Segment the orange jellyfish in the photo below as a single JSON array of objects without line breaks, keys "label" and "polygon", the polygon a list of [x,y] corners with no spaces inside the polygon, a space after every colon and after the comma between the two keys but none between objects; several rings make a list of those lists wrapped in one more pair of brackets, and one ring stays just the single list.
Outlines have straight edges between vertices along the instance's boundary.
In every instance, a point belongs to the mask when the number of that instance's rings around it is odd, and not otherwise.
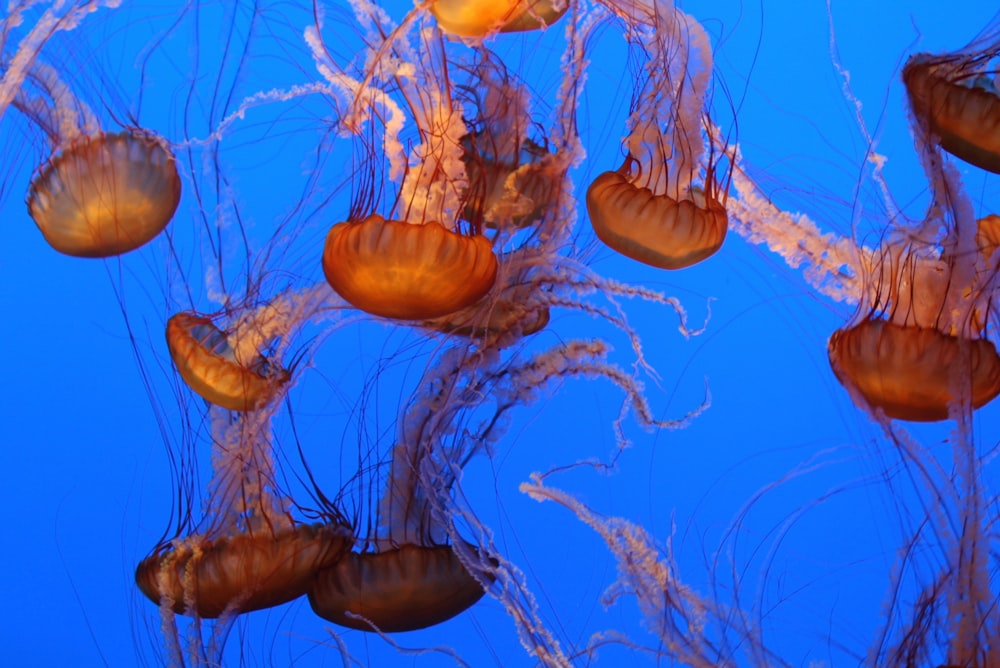
[{"label": "orange jellyfish", "polygon": [[[977,409],[1000,394],[1000,357],[994,344],[985,337],[996,276],[996,262],[989,237],[992,229],[989,217],[968,240],[954,231],[945,241],[944,253],[913,239],[887,243],[867,259],[872,287],[862,300],[857,317],[849,326],[832,334],[827,347],[831,366],[841,383],[890,418],[914,421],[935,421],[947,419],[951,408],[961,399]],[[975,251],[958,251],[947,247],[957,240]]]},{"label": "orange jellyfish", "polygon": [[493,32],[520,32],[540,29],[552,24],[565,14],[569,6],[570,0],[434,0],[429,8],[442,30],[459,36],[477,38],[486,36]]},{"label": "orange jellyfish", "polygon": [[714,254],[721,247],[727,232],[728,219],[725,204],[725,187],[716,180],[716,166],[710,156],[704,175],[704,187],[692,184],[702,172],[701,161],[706,149],[702,131],[707,128],[703,110],[712,67],[712,51],[703,27],[693,18],[674,8],[672,3],[635,3],[625,17],[647,53],[644,73],[636,87],[634,108],[630,117],[626,159],[620,169],[599,174],[589,186],[585,200],[593,230],[604,243],[621,254],[654,267],[673,269],[688,267]]},{"label": "orange jellyfish", "polygon": [[[465,569],[452,547],[447,545],[426,546],[407,543],[379,552],[350,553],[330,568],[320,571],[309,593],[309,598],[314,611],[322,617],[339,625],[364,631],[399,632],[417,630],[441,623],[457,615],[474,605],[485,593],[483,585]],[[475,550],[470,544],[464,549]]]},{"label": "orange jellyfish", "polygon": [[171,317],[167,322],[166,337],[171,356],[180,375],[188,386],[209,402],[230,410],[245,411],[262,407],[272,400],[291,376],[289,371],[273,365],[254,349],[250,361],[242,362],[241,357],[222,331],[215,326],[210,318],[192,312],[182,312]]},{"label": "orange jellyfish", "polygon": [[[495,280],[498,264],[490,243],[474,224],[464,231],[458,225],[465,179],[460,140],[466,128],[452,95],[448,60],[440,31],[430,28],[422,32],[416,45],[404,44],[404,36],[387,31],[395,41],[383,47],[400,57],[415,55],[414,67],[400,74],[379,61],[365,77],[375,85],[389,78],[401,92],[420,135],[408,158],[398,135],[404,124],[399,105],[380,90],[362,88],[349,102],[352,112],[345,113],[346,123],[355,128],[370,119],[377,103],[388,108],[383,142],[392,180],[401,179],[400,190],[393,215],[387,218],[372,212],[352,213],[348,221],[333,225],[327,237],[322,258],[323,271],[331,287],[355,307],[381,317],[409,320],[421,320],[443,316],[472,304],[486,294]],[[324,70],[324,74],[343,87],[347,74]],[[362,207],[370,207],[373,197],[361,197]],[[372,165],[383,164],[371,155]]]},{"label": "orange jellyfish", "polygon": [[919,54],[911,57],[904,67],[902,75],[915,117],[938,142],[942,148],[958,158],[987,171],[1000,174],[1000,97],[996,85],[996,71],[988,69],[990,62],[1000,55],[1000,43],[994,42],[985,49],[938,56]]},{"label": "orange jellyfish", "polygon": [[279,605],[304,595],[319,569],[333,565],[353,543],[351,530],[334,510],[323,511],[328,521],[318,524],[303,524],[292,519],[292,500],[280,494],[270,445],[270,415],[263,411],[244,413],[233,423],[218,409],[212,409],[213,475],[203,522],[158,545],[137,567],[135,577],[140,590],[164,611],[166,624],[171,625],[173,613],[202,618],[231,617],[242,613]]},{"label": "orange jellyfish", "polygon": [[108,257],[122,254],[140,247],[157,236],[171,220],[179,202],[181,185],[173,154],[164,140],[144,130],[134,128],[115,134],[101,134],[80,137],[62,146],[41,168],[31,182],[28,199],[29,213],[50,245],[59,252],[78,257]]},{"label": "orange jellyfish", "polygon": [[[456,479],[451,467],[462,465],[437,432],[457,416],[456,406],[441,405],[434,415],[427,414],[427,406],[418,401],[407,411],[400,437],[412,441],[393,449],[389,475],[378,511],[376,534],[361,541],[361,550],[349,553],[330,567],[319,572],[309,592],[310,605],[319,616],[343,626],[365,631],[398,632],[422,629],[445,621],[472,607],[485,593],[484,585],[492,580],[487,564],[475,546],[460,540],[449,545],[448,521],[441,518],[440,496],[448,496]],[[428,477],[436,481],[434,490],[426,488]],[[470,563],[479,564],[474,575],[467,567]]]},{"label": "orange jellyfish", "polygon": [[171,220],[180,200],[181,184],[175,158],[166,141],[151,132],[132,127],[118,133],[106,133],[101,129],[89,108],[71,93],[51,67],[37,60],[28,71],[25,88],[15,95],[12,103],[47,134],[53,147],[53,154],[37,171],[30,184],[27,203],[29,213],[48,243],[58,251],[75,257],[111,257],[139,248],[158,235]]},{"label": "orange jellyfish", "polygon": [[450,230],[436,220],[417,223],[401,220],[386,219],[376,213],[362,220],[340,223],[331,228],[323,251],[323,270],[332,288],[348,302],[369,313],[388,318],[416,320],[443,316],[469,305],[484,295],[492,285],[496,275],[497,262],[489,241],[479,234],[467,235]]},{"label": "orange jellyfish", "polygon": [[[477,547],[458,537],[452,501],[459,470],[480,447],[481,438],[461,427],[468,411],[492,398],[479,379],[479,356],[468,354],[468,345],[461,344],[448,350],[428,369],[417,392],[401,411],[399,432],[389,460],[375,467],[374,487],[382,491],[377,507],[368,509],[370,535],[358,538],[358,548],[318,574],[309,592],[310,605],[319,616],[343,626],[365,631],[398,632],[415,630],[441,623],[465,611],[481,599],[493,578],[496,561],[486,557]],[[463,436],[452,441],[456,428]],[[475,523],[472,515],[466,515],[466,521]]]}]

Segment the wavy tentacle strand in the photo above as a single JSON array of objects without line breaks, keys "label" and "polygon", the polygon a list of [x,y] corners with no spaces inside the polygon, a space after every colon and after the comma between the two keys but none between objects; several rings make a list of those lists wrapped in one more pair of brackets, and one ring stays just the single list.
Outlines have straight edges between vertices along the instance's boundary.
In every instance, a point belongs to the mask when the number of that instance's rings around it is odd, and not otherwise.
[{"label": "wavy tentacle strand", "polygon": [[[19,94],[26,79],[36,71],[37,57],[46,41],[57,31],[71,31],[78,27],[86,17],[104,7],[115,8],[120,4],[120,0],[105,0],[96,2],[89,2],[77,7],[75,3],[59,2],[45,11],[19,43],[16,51],[12,57],[4,59],[0,81],[0,118]],[[0,43],[5,45],[10,27],[20,25],[23,20],[23,11],[33,3],[20,7],[12,1],[8,10],[9,14],[3,21],[3,39]],[[59,104],[59,99],[53,96],[53,101]]]},{"label": "wavy tentacle strand", "polygon": [[61,79],[55,69],[42,61],[34,61],[27,82],[40,90],[42,96],[29,96],[26,92],[27,88],[22,88],[14,98],[13,105],[39,125],[52,141],[55,152],[72,145],[79,137],[99,135],[102,129],[92,110],[84,102],[74,95]]},{"label": "wavy tentacle strand", "polygon": [[454,226],[462,207],[463,194],[467,186],[461,141],[467,130],[461,113],[453,100],[447,75],[448,63],[440,33],[431,28],[422,28],[421,37],[409,59],[403,51],[403,58],[411,63],[411,68],[402,68],[397,76],[420,133],[421,142],[411,149],[409,165],[400,187],[399,213],[404,220],[417,222],[434,220]]},{"label": "wavy tentacle strand", "polygon": [[872,250],[857,246],[852,239],[841,237],[833,233],[825,233],[805,214],[790,214],[780,209],[767,199],[743,169],[735,167],[732,174],[732,184],[738,196],[729,198],[727,202],[731,228],[751,243],[763,245],[778,255],[793,269],[803,268],[803,276],[814,289],[836,301],[857,304],[864,298],[866,279],[871,273]]},{"label": "wavy tentacle strand", "polygon": [[258,356],[260,351],[268,347],[275,339],[280,339],[286,343],[302,325],[323,315],[338,312],[350,306],[331,290],[328,283],[324,281],[303,289],[283,293],[266,303],[239,316],[228,329],[229,333],[228,340],[236,360],[243,364],[247,364]]},{"label": "wavy tentacle strand", "polygon": [[647,25],[633,24],[645,49],[651,56],[645,66],[645,80],[635,109],[628,121],[629,132],[627,142],[629,154],[641,164],[641,180],[636,184],[649,188],[655,196],[666,194],[677,199],[690,190],[692,179],[699,174],[706,147],[703,118],[705,102],[712,70],[713,56],[707,33],[695,19],[675,8],[671,2],[658,2],[653,9],[652,23]]},{"label": "wavy tentacle strand", "polygon": [[[693,590],[680,579],[670,540],[661,548],[644,529],[622,518],[602,518],[572,495],[545,485],[543,477],[535,473],[530,481],[520,484],[520,491],[536,501],[552,501],[568,509],[600,535],[618,561],[619,578],[606,592],[604,598],[608,606],[624,596],[634,597],[650,628],[659,638],[669,657],[687,666],[706,668],[731,665],[723,646],[710,636],[712,620],[726,620],[733,615]],[[748,632],[742,640],[751,647],[746,651],[753,665],[770,665],[756,662],[756,650],[762,650],[760,637]]]}]

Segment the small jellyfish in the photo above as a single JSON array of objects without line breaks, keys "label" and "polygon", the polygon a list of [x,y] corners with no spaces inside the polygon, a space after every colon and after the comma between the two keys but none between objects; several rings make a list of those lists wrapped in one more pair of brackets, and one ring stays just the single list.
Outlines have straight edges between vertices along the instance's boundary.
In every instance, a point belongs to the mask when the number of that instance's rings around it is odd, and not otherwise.
[{"label": "small jellyfish", "polygon": [[544,329],[550,321],[550,309],[543,303],[524,303],[518,299],[530,299],[530,295],[525,298],[521,294],[532,290],[526,286],[519,290],[517,286],[513,286],[495,300],[485,299],[480,303],[445,317],[424,321],[422,326],[442,333],[473,338],[502,334],[517,326],[521,336],[528,336]]},{"label": "small jellyfish", "polygon": [[167,343],[176,368],[187,385],[206,400],[229,410],[244,411],[259,408],[271,401],[291,376],[289,371],[272,365],[265,357],[254,351],[250,360],[245,363],[241,361],[225,333],[217,328],[210,318],[192,312],[181,312],[168,319],[166,333]]},{"label": "small jellyfish", "polygon": [[495,31],[504,32],[520,32],[541,29],[554,23],[566,13],[570,0],[434,0],[429,8],[443,31],[459,36],[475,38],[484,37]]},{"label": "small jellyfish", "polygon": [[831,366],[841,383],[890,418],[914,421],[936,421],[948,419],[950,407],[965,396],[972,408],[979,408],[1000,394],[1000,357],[993,343],[984,338],[995,271],[991,270],[993,249],[989,242],[990,218],[974,237],[982,252],[956,255],[936,252],[925,244],[892,241],[870,255],[872,288],[862,301],[858,317],[849,326],[832,334],[827,347]]},{"label": "small jellyfish", "polygon": [[586,201],[591,223],[598,238],[621,254],[651,266],[668,269],[686,268],[714,254],[721,246],[727,233],[728,219],[725,204],[725,188],[716,179],[716,167],[711,157],[704,173],[704,187],[695,187],[692,181],[702,173],[701,161],[706,149],[702,131],[708,126],[703,112],[712,65],[712,51],[702,25],[667,2],[650,6],[638,2],[623,15],[639,38],[646,55],[645,72],[637,85],[634,108],[630,117],[626,159],[620,169],[597,176],[587,190]]},{"label": "small jellyfish", "polygon": [[946,151],[966,162],[993,173],[1000,173],[1000,96],[996,87],[995,72],[984,72],[990,61],[1000,53],[1000,45],[993,43],[984,51],[967,51],[949,55],[937,56],[919,54],[911,57],[905,65],[902,74],[914,115]]},{"label": "small jellyfish", "polygon": [[180,200],[181,184],[175,158],[166,141],[151,132],[138,128],[128,128],[118,133],[108,133],[102,130],[88,107],[72,94],[53,69],[37,60],[29,70],[25,87],[14,96],[12,104],[45,132],[54,148],[51,157],[39,167],[30,184],[27,203],[29,213],[48,243],[59,252],[78,257],[112,257],[138,248],[158,235],[172,219]]},{"label": "small jellyfish", "polygon": [[[481,235],[476,224],[464,230],[459,225],[462,192],[466,183],[460,140],[467,130],[460,109],[452,95],[450,67],[440,31],[432,27],[420,29],[413,45],[387,25],[382,37],[388,41],[380,47],[413,66],[395,70],[385,61],[378,61],[360,78],[374,87],[365,89],[352,76],[334,69],[325,50],[315,55],[325,66],[320,72],[343,88],[349,80],[355,92],[347,102],[350,110],[342,114],[347,131],[364,136],[359,127],[380,117],[386,123],[381,147],[365,145],[372,172],[388,161],[391,180],[401,181],[393,214],[387,218],[371,211],[374,196],[364,188],[347,221],[333,225],[327,237],[321,262],[330,287],[355,307],[377,316],[407,320],[423,320],[447,315],[474,303],[489,291],[497,274],[497,261],[490,240]],[[419,136],[408,155],[398,134],[406,123],[400,105],[374,85],[398,89],[412,115]]]}]

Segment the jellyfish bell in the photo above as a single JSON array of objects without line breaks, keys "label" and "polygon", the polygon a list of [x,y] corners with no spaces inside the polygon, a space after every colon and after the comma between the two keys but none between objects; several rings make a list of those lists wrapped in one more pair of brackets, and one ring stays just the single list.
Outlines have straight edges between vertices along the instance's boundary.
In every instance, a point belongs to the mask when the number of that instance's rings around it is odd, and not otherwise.
[{"label": "jellyfish bell", "polygon": [[[439,624],[465,611],[481,599],[485,592],[483,586],[463,565],[451,545],[429,546],[406,544],[383,551],[375,552],[350,553],[331,567],[319,572],[309,592],[309,601],[316,614],[339,625],[363,631],[399,632],[416,630]],[[475,552],[475,546],[465,544],[465,549]]]},{"label": "jellyfish bell", "polygon": [[463,217],[470,222],[481,223],[487,228],[498,229],[508,222],[513,228],[523,228],[540,219],[552,200],[563,174],[553,173],[549,151],[528,138],[513,157],[492,154],[488,149],[486,130],[464,136],[462,142],[465,151],[463,158],[469,183]]},{"label": "jellyfish bell", "polygon": [[138,248],[157,236],[171,220],[180,200],[181,184],[174,156],[165,141],[146,131],[134,128],[119,133],[81,136],[46,161],[31,182],[27,202],[29,213],[48,243],[59,252],[76,257],[107,257],[119,255]]},{"label": "jellyfish bell", "polygon": [[151,132],[137,127],[128,127],[117,133],[106,132],[89,106],[75,95],[56,68],[36,58],[29,66],[14,68],[22,78],[21,87],[13,93],[11,104],[46,136],[51,155],[37,170],[31,181],[27,198],[28,212],[48,243],[59,252],[76,257],[107,257],[119,255],[140,247],[158,235],[173,217],[180,200],[181,184],[174,154],[166,140]]},{"label": "jellyfish bell", "polygon": [[512,299],[502,298],[494,302],[488,300],[461,311],[421,323],[425,328],[456,336],[478,338],[505,333],[517,327],[521,336],[528,336],[544,329],[550,321],[550,310],[545,304],[526,305]]},{"label": "jellyfish bell", "polygon": [[216,618],[226,613],[239,614],[280,605],[304,595],[319,570],[334,565],[350,548],[353,541],[351,528],[335,524],[312,525],[301,524],[274,532],[266,527],[250,532],[204,540],[197,536],[176,540],[155,550],[153,554],[141,561],[135,572],[136,583],[145,596],[158,605],[166,603],[174,613],[195,615],[202,618]]},{"label": "jellyfish bell", "polygon": [[477,38],[486,36],[495,31],[504,32],[521,32],[541,29],[553,24],[566,13],[570,0],[434,0],[429,8],[443,31],[462,37]]},{"label": "jellyfish bell", "polygon": [[[902,75],[913,111],[919,122],[926,122],[929,131],[946,151],[966,162],[993,173],[1000,173],[1000,98],[995,79],[984,75],[982,68],[985,62],[982,56],[918,54],[910,58],[903,69]],[[1000,52],[1000,48],[994,46],[988,55],[995,56]]]},{"label": "jellyfish bell", "polygon": [[326,239],[322,262],[324,273],[330,285],[338,294],[357,308],[377,316],[407,320],[419,320],[441,317],[470,305],[482,297],[492,286],[497,274],[497,260],[487,239],[480,235],[464,235],[433,221],[423,224],[413,224],[372,214],[360,222],[344,222],[333,226]]},{"label": "jellyfish bell", "polygon": [[716,193],[716,187],[709,182],[707,191],[694,188],[678,199],[667,194],[656,195],[649,187],[635,185],[629,175],[630,158],[620,170],[599,175],[588,188],[586,196],[587,210],[595,233],[604,243],[621,254],[648,265],[665,269],[679,269],[691,266],[711,256],[721,248],[728,230],[728,215],[725,205]]},{"label": "jellyfish bell", "polygon": [[225,333],[216,327],[211,318],[192,312],[181,312],[171,317],[167,322],[166,337],[172,360],[185,383],[194,391],[210,403],[235,411],[245,411],[257,409],[271,402],[292,376],[289,371],[272,364],[262,355],[255,351],[247,362],[240,360]]}]

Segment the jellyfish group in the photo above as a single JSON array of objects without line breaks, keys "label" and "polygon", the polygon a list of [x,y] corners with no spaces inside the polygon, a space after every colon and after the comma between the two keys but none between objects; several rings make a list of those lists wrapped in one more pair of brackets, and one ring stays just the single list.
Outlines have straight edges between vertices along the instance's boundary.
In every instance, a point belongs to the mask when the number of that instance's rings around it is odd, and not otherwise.
[{"label": "jellyfish group", "polygon": [[[755,162],[758,139],[744,136],[733,81],[721,78],[717,53],[726,41],[706,9],[648,0],[557,0],[263,3],[251,13],[191,3],[134,57],[141,87],[166,80],[173,100],[161,110],[119,94],[60,66],[66,43],[96,25],[111,43],[126,31],[107,28],[118,3],[14,1],[0,24],[0,128],[12,123],[32,141],[34,174],[25,184],[27,213],[52,251],[106,267],[160,432],[172,498],[166,527],[149,536],[133,560],[135,605],[162,664],[184,666],[259,662],[258,627],[289,636],[319,635],[304,652],[352,665],[376,642],[395,652],[443,656],[467,666],[448,645],[453,624],[503,618],[507,642],[528,665],[588,665],[609,651],[660,664],[698,666],[793,665],[768,617],[779,555],[799,517],[856,488],[887,489],[897,515],[880,562],[888,595],[875,637],[820,640],[871,666],[988,666],[1000,663],[991,452],[980,445],[980,417],[1000,392],[996,299],[1000,285],[1000,218],[970,191],[1000,174],[1000,22],[948,52],[908,54],[895,74],[906,92],[896,111],[909,122],[913,158],[923,172],[916,203],[898,204],[883,170],[886,163],[845,72],[838,72],[865,145],[857,192],[880,192],[875,221],[856,192],[846,220],[829,219],[833,206],[800,215],[782,198],[791,190]],[[712,299],[689,285],[683,305],[672,287],[732,268],[740,241],[783,271],[802,272],[798,294],[845,311],[817,348],[831,395],[877,436],[849,448],[879,473],[820,492],[759,539],[745,532],[758,508],[817,469],[841,464],[823,448],[755,492],[700,556],[707,574],[694,577],[680,547],[698,521],[678,527],[672,507],[658,508],[648,528],[627,505],[573,489],[578,476],[614,477],[635,462],[634,431],[652,432],[663,450],[731,399],[706,379],[695,399],[665,400],[675,381],[658,370],[664,355],[713,337]],[[600,554],[577,608],[558,608],[509,529],[507,494],[538,509],[538,524],[517,530],[553,537],[551,517],[586,528],[590,554],[555,548],[575,569]],[[558,418],[586,425],[596,411],[609,427],[591,442],[521,444],[534,415],[579,386],[611,387],[616,402],[607,416],[580,398]],[[615,79],[609,118],[590,119],[595,75]],[[743,341],[747,363],[765,360],[776,374],[787,356],[768,350],[764,342]],[[647,637],[628,637],[604,608],[639,618]],[[533,472],[501,486],[509,460],[530,455]],[[601,629],[585,634],[562,620],[577,613]],[[250,174],[273,174],[259,192],[243,191]],[[273,171],[291,164],[296,187],[280,185]],[[155,316],[137,316],[139,299],[151,300]],[[669,496],[680,477],[650,484]],[[633,314],[652,313],[653,334]]]}]

